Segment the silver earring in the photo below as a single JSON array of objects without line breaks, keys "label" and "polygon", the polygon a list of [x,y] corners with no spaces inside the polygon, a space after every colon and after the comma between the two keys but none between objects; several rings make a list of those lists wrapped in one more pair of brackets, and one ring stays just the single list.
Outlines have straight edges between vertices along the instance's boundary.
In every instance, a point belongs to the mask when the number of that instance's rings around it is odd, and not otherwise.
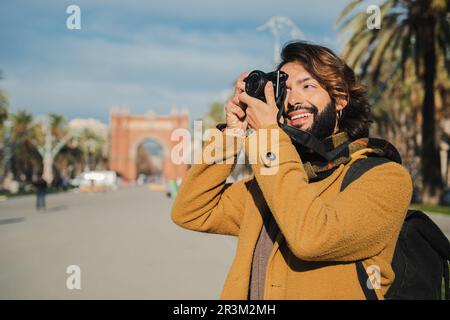
[{"label": "silver earring", "polygon": [[338,119],[340,120],[342,117],[342,110],[339,110],[338,113]]}]

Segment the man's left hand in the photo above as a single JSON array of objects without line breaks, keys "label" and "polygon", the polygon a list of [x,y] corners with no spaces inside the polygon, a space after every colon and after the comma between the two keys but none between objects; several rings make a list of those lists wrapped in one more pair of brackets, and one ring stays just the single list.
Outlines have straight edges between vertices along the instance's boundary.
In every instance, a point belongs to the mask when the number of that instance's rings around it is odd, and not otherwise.
[{"label": "man's left hand", "polygon": [[258,129],[267,128],[277,123],[277,116],[278,110],[275,99],[273,85],[269,80],[265,87],[265,97],[267,102],[264,102],[256,98],[250,96],[245,92],[240,93],[238,97],[239,101],[247,105],[246,112],[248,124],[249,127],[256,130]]}]

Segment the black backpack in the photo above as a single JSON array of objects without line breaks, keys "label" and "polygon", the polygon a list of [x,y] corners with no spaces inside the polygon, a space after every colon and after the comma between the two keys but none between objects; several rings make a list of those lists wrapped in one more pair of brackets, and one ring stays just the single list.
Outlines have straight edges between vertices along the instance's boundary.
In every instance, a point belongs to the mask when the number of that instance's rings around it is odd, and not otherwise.
[{"label": "black backpack", "polygon": [[[449,278],[450,242],[439,228],[424,212],[410,209],[407,213],[398,238],[391,265],[395,273],[395,279],[385,296],[385,300],[404,299],[418,299],[441,300],[443,289],[445,293],[445,300],[450,300],[449,285]],[[354,162],[346,173],[341,188],[341,192],[351,183],[371,168],[390,161],[389,159],[378,157],[368,157]],[[369,288],[367,284],[369,277],[361,261],[356,261],[356,267],[359,281],[367,300],[378,300],[374,290]]]}]

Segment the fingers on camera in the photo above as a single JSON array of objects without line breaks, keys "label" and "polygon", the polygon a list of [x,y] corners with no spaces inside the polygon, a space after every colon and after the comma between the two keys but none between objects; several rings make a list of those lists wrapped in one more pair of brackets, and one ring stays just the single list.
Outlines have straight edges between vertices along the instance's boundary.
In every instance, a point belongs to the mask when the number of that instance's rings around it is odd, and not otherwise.
[{"label": "fingers on camera", "polygon": [[246,108],[246,105],[239,100],[239,94],[235,94],[235,95],[230,101],[235,105],[239,107],[243,110],[247,109]]},{"label": "fingers on camera", "polygon": [[239,93],[242,92],[246,91],[245,90],[245,82],[243,81],[239,81],[238,80],[237,87],[239,91]]},{"label": "fingers on camera", "polygon": [[238,79],[238,81],[242,81],[251,73],[248,71],[244,71],[246,72],[242,73]]},{"label": "fingers on camera", "polygon": [[265,96],[267,101],[275,101],[275,94],[273,89],[273,85],[271,81],[269,81],[266,85],[264,89],[265,91]]},{"label": "fingers on camera", "polygon": [[242,119],[243,118],[247,115],[245,113],[242,109],[242,108],[237,105],[232,101],[228,103],[228,110]]},{"label": "fingers on camera", "polygon": [[235,93],[239,94],[240,93],[245,91],[245,84],[244,80],[250,73],[251,72],[247,71],[240,75],[236,82],[236,88]]}]

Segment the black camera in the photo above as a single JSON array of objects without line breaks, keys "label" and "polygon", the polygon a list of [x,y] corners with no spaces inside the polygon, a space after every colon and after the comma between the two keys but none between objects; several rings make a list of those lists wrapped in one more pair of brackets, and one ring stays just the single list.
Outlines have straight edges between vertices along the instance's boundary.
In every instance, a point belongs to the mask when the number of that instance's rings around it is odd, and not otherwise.
[{"label": "black camera", "polygon": [[313,150],[329,161],[335,156],[332,152],[328,152],[323,142],[319,140],[310,133],[306,131],[296,128],[287,124],[286,117],[283,116],[284,110],[284,101],[287,93],[286,86],[286,81],[288,78],[288,74],[279,70],[268,73],[267,74],[259,70],[256,70],[251,72],[245,80],[245,92],[249,95],[265,102],[265,97],[264,88],[268,81],[273,82],[276,103],[278,108],[277,119],[278,124],[290,137],[293,142]]},{"label": "black camera", "polygon": [[253,70],[247,77],[244,81],[245,83],[245,90],[247,94],[251,96],[261,100],[265,102],[265,96],[264,89],[267,82],[270,81],[273,83],[275,98],[278,107],[282,104],[286,93],[286,81],[289,75],[284,72],[279,70],[268,73],[258,70]]}]

